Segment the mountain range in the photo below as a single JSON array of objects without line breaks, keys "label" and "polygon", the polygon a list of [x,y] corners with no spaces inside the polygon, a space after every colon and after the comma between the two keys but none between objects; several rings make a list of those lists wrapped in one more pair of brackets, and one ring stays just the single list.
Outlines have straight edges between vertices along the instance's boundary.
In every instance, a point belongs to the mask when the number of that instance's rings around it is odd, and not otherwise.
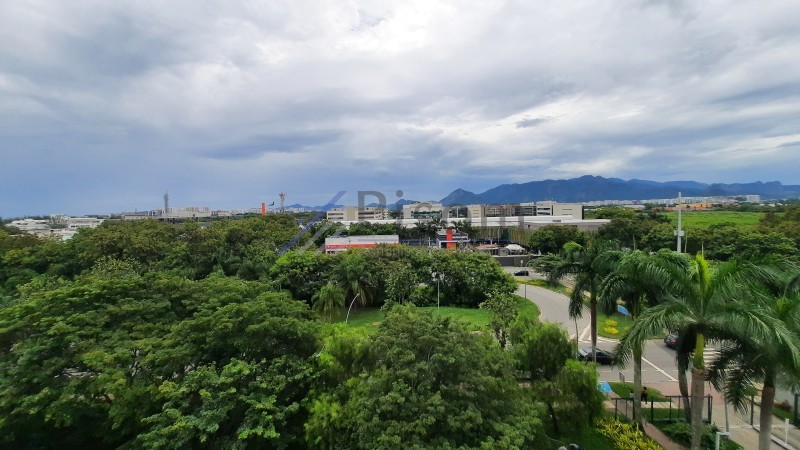
[{"label": "mountain range", "polygon": [[[519,184],[504,184],[477,194],[461,188],[455,190],[439,201],[445,205],[494,204],[529,202],[552,200],[559,202],[585,202],[603,200],[638,200],[674,198],[681,192],[684,197],[759,195],[764,199],[800,198],[800,185],[783,185],[780,181],[724,184],[720,183],[707,184],[694,181],[674,181],[660,182],[636,179],[627,180],[588,175],[570,179],[533,181]],[[327,205],[311,207],[293,203],[289,208],[301,208],[326,211],[343,205]],[[392,209],[401,209],[404,204],[414,203],[412,200],[402,199],[387,206]],[[378,206],[375,202],[366,206]]]},{"label": "mountain range", "polygon": [[441,200],[444,205],[471,204],[495,204],[529,202],[551,200],[561,202],[585,202],[603,200],[638,200],[672,198],[677,197],[680,191],[684,197],[758,195],[765,199],[776,199],[796,197],[800,196],[800,185],[784,185],[779,181],[728,184],[718,183],[708,184],[691,181],[672,181],[662,182],[634,179],[627,180],[588,175],[571,179],[534,181],[518,184],[503,184],[478,194],[462,189],[457,189]]}]

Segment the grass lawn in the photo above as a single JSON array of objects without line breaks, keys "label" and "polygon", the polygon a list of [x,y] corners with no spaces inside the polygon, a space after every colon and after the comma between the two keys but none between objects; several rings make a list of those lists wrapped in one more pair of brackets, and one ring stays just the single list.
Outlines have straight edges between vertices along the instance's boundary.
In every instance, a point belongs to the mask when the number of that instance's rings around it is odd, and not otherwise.
[{"label": "grass lawn", "polygon": [[[633,324],[633,320],[628,316],[617,313],[608,316],[602,313],[598,312],[597,324],[598,330],[598,335],[608,338],[615,339],[621,338]],[[613,321],[617,322],[617,327],[608,327],[606,324],[607,321]],[[615,334],[605,331],[605,328],[614,328],[619,332]]]},{"label": "grass lawn", "polygon": [[[438,311],[442,316],[459,318],[467,322],[472,329],[481,329],[486,328],[489,324],[489,314],[487,310],[474,308],[448,307],[443,306]],[[364,328],[372,331],[376,330],[385,317],[385,312],[379,308],[375,307],[367,308],[354,308],[351,312],[348,322],[349,326]],[[513,297],[517,303],[519,314],[532,315],[538,318],[540,313],[539,309],[534,303],[519,296],[514,295]],[[426,306],[417,308],[422,311],[428,311],[437,314],[437,306]],[[341,317],[339,321],[344,321],[344,317]]]},{"label": "grass lawn", "polygon": [[[618,382],[608,382],[613,392],[615,392],[619,397],[623,398],[627,398],[629,397],[633,387],[633,383],[628,382],[624,383]],[[668,399],[658,390],[654,388],[648,387],[648,399],[651,399],[655,401],[664,401]],[[649,404],[648,407],[649,410]]]},{"label": "grass lawn", "polygon": [[555,449],[560,445],[566,446],[571,443],[579,444],[583,448],[589,450],[615,450],[616,448],[611,440],[601,434],[594,428],[589,428],[580,433],[566,433],[563,435],[556,438],[558,445],[551,447]]},{"label": "grass lawn", "polygon": [[529,285],[544,288],[556,292],[560,293],[568,297],[571,295],[572,290],[562,284],[553,285],[543,280],[530,280],[516,279],[521,284],[525,284]]},{"label": "grass lawn", "polygon": [[791,421],[793,418],[793,413],[784,409],[783,409],[775,407],[773,409],[773,415],[781,419],[782,420],[788,419]]},{"label": "grass lawn", "polygon": [[[728,222],[736,224],[739,227],[746,230],[754,229],[764,214],[763,212],[746,212],[724,211],[682,211],[682,218],[683,227],[687,229],[705,229],[713,225]],[[666,215],[673,223],[677,225],[677,212],[667,212]]]}]

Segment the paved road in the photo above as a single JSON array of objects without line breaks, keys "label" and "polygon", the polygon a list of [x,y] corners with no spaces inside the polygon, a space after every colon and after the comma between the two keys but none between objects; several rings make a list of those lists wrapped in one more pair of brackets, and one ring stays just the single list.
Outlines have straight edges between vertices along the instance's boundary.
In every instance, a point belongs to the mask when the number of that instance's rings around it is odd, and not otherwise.
[{"label": "paved road", "polygon": [[[666,347],[659,338],[646,343],[643,359],[642,370],[643,384],[656,389],[667,395],[680,395],[677,381],[678,373],[675,357],[675,351]],[[533,301],[541,309],[541,320],[560,323],[570,332],[571,338],[575,339],[576,331],[575,323],[568,315],[568,298],[562,294],[534,286],[520,285],[515,293]],[[748,418],[735,413],[729,407],[728,418],[732,438],[748,449],[757,448],[758,434],[749,424]],[[623,368],[614,366],[600,366],[598,370],[601,381],[619,381],[623,376],[626,382],[634,380],[632,366]],[[726,421],[725,416],[725,404],[719,393],[707,386],[706,392],[713,396],[713,421],[724,429]],[[577,320],[579,344],[582,348],[590,346],[588,311],[585,311],[583,318]],[[613,350],[616,344],[616,340],[598,337],[598,347],[605,350]],[[774,434],[782,436],[782,425],[776,420],[774,424]],[[714,356],[714,349],[709,349],[706,353],[707,359]],[[772,450],[785,448],[773,442]],[[519,268],[505,268],[511,273]],[[530,278],[537,278],[534,272]]]}]

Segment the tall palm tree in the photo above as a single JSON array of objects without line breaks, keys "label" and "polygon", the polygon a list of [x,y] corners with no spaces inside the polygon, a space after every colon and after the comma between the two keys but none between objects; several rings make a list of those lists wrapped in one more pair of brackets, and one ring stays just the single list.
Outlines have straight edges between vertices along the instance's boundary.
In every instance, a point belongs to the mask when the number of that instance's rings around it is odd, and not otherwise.
[{"label": "tall palm tree", "polygon": [[345,293],[342,288],[331,283],[327,283],[326,285],[322,286],[318,292],[313,295],[312,300],[312,309],[319,314],[325,320],[330,322],[336,314],[344,308],[345,302]]},{"label": "tall palm tree", "polygon": [[800,296],[798,296],[796,284],[800,277],[799,273],[783,279],[779,291],[769,290],[763,297],[762,307],[784,326],[776,329],[776,333],[763,339],[751,336],[734,336],[729,345],[722,349],[719,357],[712,365],[709,376],[716,388],[725,387],[726,401],[731,402],[738,411],[746,410],[746,397],[757,381],[762,383],[760,410],[759,450],[767,450],[771,448],[772,411],[774,406],[776,379],[799,381],[800,377],[800,351],[798,347],[800,340]]},{"label": "tall palm tree", "polygon": [[754,339],[767,341],[772,338],[781,339],[779,330],[786,329],[758,303],[753,301],[753,282],[763,278],[762,268],[754,264],[737,261],[730,261],[722,264],[713,271],[702,255],[698,254],[685,269],[677,267],[670,268],[669,296],[660,304],[644,311],[620,342],[617,351],[621,354],[627,354],[655,334],[661,333],[665,330],[679,330],[683,337],[693,342],[691,401],[692,449],[699,449],[703,428],[702,414],[703,410],[704,385],[708,374],[705,364],[704,353],[707,340],[716,338],[723,339],[733,336],[748,336]]},{"label": "tall palm tree", "polygon": [[591,342],[593,359],[596,363],[597,323],[597,293],[600,282],[607,271],[607,265],[604,261],[604,256],[608,251],[617,249],[613,242],[601,240],[592,240],[585,246],[572,242],[565,244],[562,253],[562,259],[552,267],[548,277],[550,282],[556,282],[567,275],[575,275],[575,286],[570,296],[569,309],[569,316],[574,319],[582,317],[584,306],[584,292],[589,292],[589,303]]},{"label": "tall palm tree", "polygon": [[[676,258],[672,252],[662,252],[652,255],[639,250],[627,251],[609,252],[605,258],[612,269],[603,279],[599,287],[599,300],[605,310],[613,310],[618,299],[624,301],[634,321],[646,307],[658,304],[668,293],[666,288],[670,280],[670,272],[665,268],[669,265],[679,265],[683,262],[680,258]],[[634,420],[638,423],[642,423],[641,407],[642,375],[641,365],[642,361],[643,343],[635,342],[631,347],[634,366]],[[628,354],[620,354],[622,363],[627,358]]]},{"label": "tall palm tree", "polygon": [[343,254],[340,262],[334,273],[336,279],[339,285],[341,285],[345,292],[346,299],[350,299],[358,297],[358,303],[363,306],[371,304],[373,299],[374,283],[372,279],[372,274],[368,267],[363,253],[357,250],[350,250]]}]

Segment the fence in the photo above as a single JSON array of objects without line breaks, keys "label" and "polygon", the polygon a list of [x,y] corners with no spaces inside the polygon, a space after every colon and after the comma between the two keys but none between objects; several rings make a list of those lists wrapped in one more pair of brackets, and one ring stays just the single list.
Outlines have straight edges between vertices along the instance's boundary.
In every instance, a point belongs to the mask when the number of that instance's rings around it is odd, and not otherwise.
[{"label": "fence", "polygon": [[[652,423],[662,421],[674,422],[675,421],[684,421],[685,417],[683,409],[683,397],[679,396],[664,396],[662,400],[649,399],[642,402],[642,414]],[[630,418],[633,414],[633,398],[614,398],[614,412],[615,420],[619,414]],[[712,397],[708,395],[704,397],[705,403],[706,416],[703,421],[710,424],[712,413]],[[622,402],[623,407],[619,406]]]}]

